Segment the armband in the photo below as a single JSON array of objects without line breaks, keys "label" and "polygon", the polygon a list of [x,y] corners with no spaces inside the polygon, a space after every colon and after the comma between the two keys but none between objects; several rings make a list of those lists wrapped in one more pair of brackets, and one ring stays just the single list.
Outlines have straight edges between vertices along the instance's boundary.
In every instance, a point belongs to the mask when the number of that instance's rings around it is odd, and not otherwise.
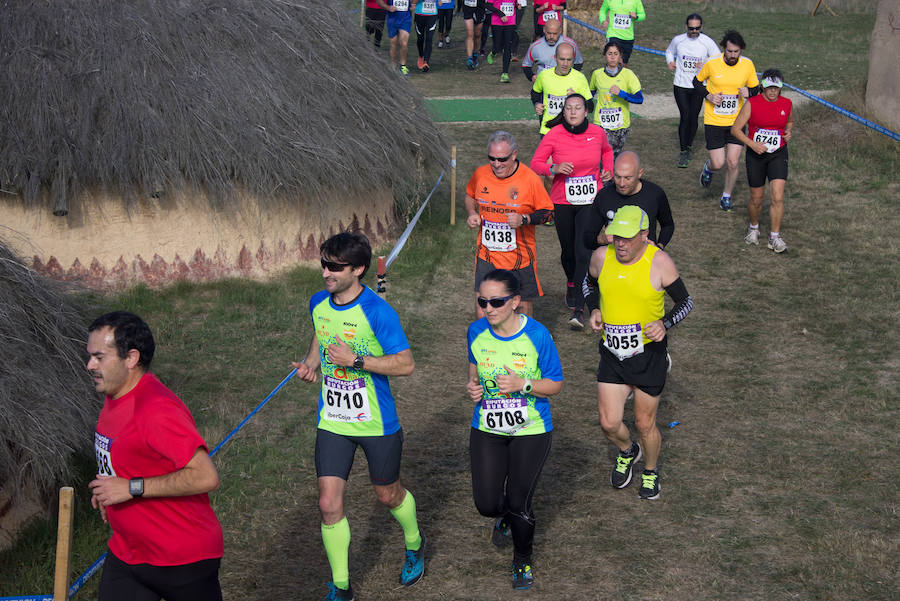
[{"label": "armband", "polygon": [[693,308],[693,302],[680,276],[671,284],[665,287],[666,292],[672,297],[675,303],[672,309],[663,316],[662,320],[664,327],[668,330],[684,319]]}]

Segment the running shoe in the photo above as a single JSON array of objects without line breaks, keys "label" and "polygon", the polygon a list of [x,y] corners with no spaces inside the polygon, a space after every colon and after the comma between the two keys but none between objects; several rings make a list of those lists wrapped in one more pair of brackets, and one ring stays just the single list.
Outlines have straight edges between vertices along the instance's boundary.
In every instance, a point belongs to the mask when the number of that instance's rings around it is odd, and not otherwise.
[{"label": "running shoe", "polygon": [[767,244],[768,249],[772,250],[776,253],[782,253],[787,250],[787,246],[782,237],[779,235],[774,237],[770,237]]},{"label": "running shoe", "polygon": [[641,486],[639,490],[639,498],[647,500],[655,500],[659,498],[660,485],[659,484],[659,473],[655,470],[645,470],[642,472],[641,479]]},{"label": "running shoe", "polygon": [[491,541],[494,546],[499,547],[508,547],[512,542],[511,530],[509,525],[502,516],[495,521],[492,531]]},{"label": "running shoe", "polygon": [[575,309],[574,289],[574,285],[572,283],[568,283],[566,288],[565,299],[566,306],[570,309]]},{"label": "running shoe", "polygon": [[668,351],[667,350],[666,357],[667,368],[666,372],[667,374],[671,372],[672,366],[672,360],[670,355]]},{"label": "running shoe", "polygon": [[518,62],[519,60],[518,56],[514,55],[511,58],[511,62]]},{"label": "running shoe", "polygon": [[687,151],[688,161],[691,161],[693,157],[693,153],[692,146],[687,147]]},{"label": "running shoe", "polygon": [[472,57],[471,56],[466,59],[466,68],[470,71],[475,69],[477,64],[476,60]]},{"label": "running shoe", "polygon": [[348,586],[348,589],[341,589],[336,587],[333,582],[328,582],[329,592],[324,601],[354,601],[355,597],[353,593],[352,586]]},{"label": "running shoe", "polygon": [[444,44],[448,47],[450,46],[451,40],[449,35],[446,35],[444,39]]},{"label": "running shoe", "polygon": [[427,61],[425,61],[423,62],[422,71],[425,72],[429,72],[430,70],[430,66]]},{"label": "running shoe", "polygon": [[568,322],[571,329],[576,330],[583,330],[584,328],[583,309],[575,309],[572,314],[571,318]]},{"label": "running shoe", "polygon": [[720,200],[720,208],[725,212],[731,212],[733,207],[732,199],[729,197],[725,197],[723,196]]},{"label": "running shoe", "polygon": [[551,227],[555,227],[555,225],[554,221],[551,216],[551,218],[548,218],[543,224],[544,226]]},{"label": "running shoe", "polygon": [[409,70],[407,66],[406,65],[402,65],[398,68],[400,72],[403,77],[408,78],[409,76]]},{"label": "running shoe", "polygon": [[677,167],[680,168],[687,168],[689,164],[690,160],[689,155],[689,151],[685,150],[681,150],[679,156]]},{"label": "running shoe", "polygon": [[512,585],[515,590],[526,590],[531,588],[534,582],[531,566],[523,562],[519,563],[513,562]]},{"label": "running shoe", "polygon": [[749,245],[759,245],[759,228],[748,228],[748,232],[744,238],[745,243]]},{"label": "running shoe", "polygon": [[439,40],[437,45],[437,49],[438,47],[440,49],[444,47],[444,43],[443,40]]},{"label": "running shoe", "polygon": [[417,66],[420,71],[424,67],[426,63],[424,57],[420,56],[417,61]]},{"label": "running shoe", "polygon": [[508,74],[509,73],[501,73],[500,78],[500,82],[503,83],[510,83],[510,78]]},{"label": "running shoe", "polygon": [[480,56],[485,56],[485,52],[484,48],[480,48],[478,52]]},{"label": "running shoe", "polygon": [[611,484],[614,488],[621,489],[627,487],[630,483],[632,479],[634,464],[642,458],[642,452],[639,443],[632,442],[631,448],[626,452],[619,452],[616,461],[616,465],[612,470],[610,478]]},{"label": "running shoe", "polygon": [[489,52],[487,55],[487,62],[489,65],[493,65],[494,61],[494,54],[493,52]]},{"label": "running shoe", "polygon": [[405,554],[405,558],[400,577],[400,583],[405,586],[411,586],[418,582],[424,574],[426,541],[424,534],[420,532],[421,542],[419,549],[414,551],[406,549]]},{"label": "running shoe", "polygon": [[709,160],[707,159],[704,165],[700,175],[700,183],[702,187],[707,188],[710,186],[713,174],[713,172],[709,170]]}]

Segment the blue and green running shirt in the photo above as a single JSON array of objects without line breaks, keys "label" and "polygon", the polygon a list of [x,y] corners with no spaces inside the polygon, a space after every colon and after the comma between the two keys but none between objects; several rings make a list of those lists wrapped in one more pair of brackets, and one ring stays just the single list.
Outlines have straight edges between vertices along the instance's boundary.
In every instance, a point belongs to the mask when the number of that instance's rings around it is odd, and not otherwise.
[{"label": "blue and green running shirt", "polygon": [[539,397],[521,392],[505,394],[499,392],[496,382],[497,376],[506,374],[505,364],[512,367],[518,376],[535,381],[544,378],[556,381],[563,381],[563,375],[559,356],[549,331],[542,325],[533,319],[526,317],[525,325],[512,337],[502,337],[492,330],[485,317],[469,325],[468,338],[469,361],[476,366],[483,393],[482,400],[475,404],[472,427],[482,431],[502,435],[517,436],[541,434],[552,430],[552,422],[549,400],[545,397]]},{"label": "blue and green running shirt", "polygon": [[335,365],[328,361],[326,350],[330,344],[336,344],[338,336],[359,356],[380,356],[394,354],[410,348],[397,314],[391,306],[365,285],[363,291],[353,302],[343,306],[334,304],[329,293],[323,289],[310,298],[310,312],[319,346],[322,376],[322,385],[319,397],[317,423],[318,428],[345,436],[379,436],[393,434],[401,428],[387,376]]}]

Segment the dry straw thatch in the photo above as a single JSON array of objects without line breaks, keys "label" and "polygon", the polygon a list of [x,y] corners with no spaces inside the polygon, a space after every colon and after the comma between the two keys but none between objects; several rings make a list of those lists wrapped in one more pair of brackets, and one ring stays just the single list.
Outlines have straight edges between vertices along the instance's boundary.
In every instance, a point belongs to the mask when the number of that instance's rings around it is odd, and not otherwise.
[{"label": "dry straw thatch", "polygon": [[23,493],[47,500],[55,498],[54,489],[62,483],[70,484],[72,453],[91,451],[93,425],[100,408],[100,399],[94,391],[84,365],[86,332],[84,320],[59,285],[35,274],[0,241],[0,489],[14,498]]},{"label": "dry straw thatch", "polygon": [[93,0],[1,2],[0,26],[0,187],[34,205],[50,197],[55,212],[62,215],[81,190],[98,188],[121,196],[126,203],[169,190],[196,190],[208,196],[217,208],[227,208],[235,190],[245,191],[268,202],[300,198],[323,205],[337,194],[363,194],[377,187],[392,187],[402,195],[413,182],[418,148],[430,166],[444,164],[448,145],[425,111],[421,97],[364,43],[358,25],[340,4],[323,0]]}]

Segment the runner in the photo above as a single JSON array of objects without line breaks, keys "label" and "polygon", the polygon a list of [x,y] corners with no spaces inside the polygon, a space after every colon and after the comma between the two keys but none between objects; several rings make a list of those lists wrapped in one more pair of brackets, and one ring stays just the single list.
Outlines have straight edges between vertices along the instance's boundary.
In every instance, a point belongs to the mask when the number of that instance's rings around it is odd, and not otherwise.
[{"label": "runner", "polygon": [[490,16],[491,29],[493,40],[493,50],[488,54],[487,59],[488,64],[492,65],[496,56],[502,53],[502,71],[500,77],[500,83],[509,83],[509,66],[512,58],[513,46],[515,40],[516,20],[516,0],[487,0],[485,7],[487,12]]},{"label": "runner", "polygon": [[[765,182],[768,177],[770,192],[770,232],[767,247],[777,253],[787,251],[787,246],[780,234],[781,223],[784,210],[784,192],[788,171],[788,151],[786,143],[791,139],[793,126],[792,101],[780,95],[784,77],[778,69],[770,69],[763,73],[762,94],[751,98],[742,108],[731,130],[731,134],[747,146],[746,162],[750,199],[748,206],[750,225],[744,240],[748,244],[758,245],[760,217],[765,189]],[[748,133],[743,132],[744,125],[748,125]]]},{"label": "runner", "polygon": [[[661,439],[656,423],[656,413],[667,374],[666,351],[668,330],[687,316],[694,305],[671,258],[648,241],[649,219],[639,207],[629,205],[618,210],[606,232],[614,237],[614,243],[595,250],[591,260],[590,275],[599,290],[599,309],[597,305],[597,288],[588,298],[591,329],[603,333],[598,371],[598,402],[601,426],[608,440],[616,445],[620,451],[609,481],[614,488],[623,489],[631,482],[634,465],[644,456],[644,465],[638,497],[642,499],[658,499],[660,489],[658,463]],[[628,428],[623,422],[625,402],[630,392],[634,392],[634,413],[641,444],[633,442]],[[668,313],[664,312],[664,293],[673,297],[675,305]]]},{"label": "runner", "polygon": [[[536,114],[541,117],[539,133],[543,135],[549,131],[548,122],[561,113],[566,96],[575,93],[579,94],[588,99],[592,97],[588,81],[582,73],[572,68],[575,56],[575,50],[574,46],[566,42],[557,43],[555,54],[556,66],[552,69],[545,69],[538,74],[533,84],[531,92],[531,99],[534,105]],[[588,100],[588,111],[593,110],[593,100]]]},{"label": "runner", "polygon": [[408,42],[412,24],[412,11],[414,7],[409,0],[375,0],[379,5],[386,10],[386,25],[388,36],[390,40],[390,57],[392,67],[396,68],[399,60],[399,70],[404,77],[408,77],[409,70],[406,64],[408,53]]},{"label": "runner", "polygon": [[594,111],[594,122],[606,130],[607,136],[616,156],[622,152],[630,129],[630,103],[637,104],[644,103],[640,82],[635,74],[621,63],[622,49],[620,40],[609,40],[604,49],[606,67],[593,71],[590,82],[590,91],[596,93],[597,102]]},{"label": "runner", "polygon": [[627,67],[633,49],[634,39],[634,23],[646,20],[646,15],[641,0],[603,0],[598,16],[601,25],[601,29],[605,29],[608,41],[614,40],[621,42],[620,49],[624,66]]},{"label": "runner", "polygon": [[701,173],[700,182],[703,187],[710,187],[713,173],[728,163],[720,207],[723,211],[731,212],[733,206],[732,195],[738,172],[738,163],[743,147],[739,139],[731,135],[731,128],[746,98],[757,94],[759,84],[753,62],[748,58],[741,56],[745,43],[738,31],[728,30],[720,43],[724,50],[722,54],[709,59],[693,79],[694,88],[705,98],[704,119],[706,147],[710,153]]},{"label": "runner", "polygon": [[705,62],[711,57],[719,54],[718,47],[712,39],[701,32],[702,26],[702,18],[699,14],[693,13],[686,18],[686,32],[674,37],[666,50],[666,60],[669,70],[674,72],[673,92],[680,115],[680,120],[678,129],[680,152],[677,164],[678,168],[686,168],[692,158],[693,152],[692,146],[698,126],[698,117],[704,98],[693,86],[693,79]]},{"label": "runner", "polygon": [[548,22],[555,21],[560,25],[560,34],[561,32],[561,24],[564,13],[566,9],[566,2],[558,0],[535,0],[533,4],[533,27],[534,31],[533,40],[536,41],[545,35],[545,27]]},{"label": "runner", "polygon": [[156,350],[152,333],[146,323],[135,314],[119,311],[100,316],[89,327],[87,367],[98,391],[106,396],[94,434],[98,477],[89,483],[91,503],[113,530],[99,588],[98,601],[120,601],[124,599],[183,601],[222,601],[218,575],[223,549],[222,527],[212,509],[208,493],[219,486],[219,477],[188,408],[148,370]]},{"label": "runner", "polygon": [[466,54],[467,52],[466,65],[467,69],[474,70],[478,65],[478,59],[479,53],[475,47],[475,40],[478,39],[481,46],[481,38],[483,25],[485,18],[485,0],[462,0],[463,4],[462,9],[465,27],[466,27]]},{"label": "runner", "polygon": [[429,63],[431,56],[433,45],[433,38],[438,22],[438,11],[437,0],[417,0],[415,7],[415,14],[414,19],[417,36],[417,48],[419,56],[417,66],[423,72],[427,72],[431,69]]},{"label": "runner", "polygon": [[545,69],[556,67],[555,53],[558,44],[562,42],[570,44],[575,50],[574,68],[580,72],[583,68],[583,58],[577,45],[573,39],[562,35],[562,24],[556,20],[550,20],[544,27],[544,36],[533,42],[529,47],[522,62],[523,72],[527,80],[533,84],[538,74]]},{"label": "runner", "polygon": [[449,48],[450,44],[450,33],[455,5],[455,0],[438,0],[438,48]]},{"label": "runner", "polygon": [[548,397],[559,393],[562,387],[563,375],[558,352],[547,329],[535,320],[516,312],[520,299],[519,281],[509,270],[495,270],[486,274],[479,288],[478,304],[483,307],[485,316],[469,326],[467,335],[469,364],[468,393],[475,405],[470,434],[470,454],[474,502],[480,514],[496,519],[492,532],[492,544],[503,546],[513,543],[512,585],[514,589],[528,589],[533,585],[532,559],[535,519],[531,504],[538,478],[550,451],[552,422]]},{"label": "runner", "polygon": [[408,342],[396,313],[384,300],[360,282],[371,262],[371,250],[368,240],[362,234],[344,232],[328,238],[320,247],[322,270],[325,288],[311,297],[309,306],[315,332],[305,358],[293,364],[301,381],[315,383],[320,369],[323,377],[318,402],[315,461],[318,483],[322,538],[332,573],[327,601],[351,601],[354,597],[349,576],[350,527],[344,511],[344,497],[356,447],[361,446],[366,454],[371,481],[378,500],[388,508],[402,528],[405,541],[405,558],[400,577],[401,584],[410,587],[423,576],[426,542],[418,527],[415,498],[399,481],[403,435],[387,376],[411,375],[414,363]]},{"label": "runner", "polygon": [[386,10],[380,6],[376,0],[365,0],[365,30],[368,41],[374,35],[374,48],[380,48],[386,19]]},{"label": "runner", "polygon": [[550,196],[554,204],[554,219],[561,250],[561,262],[567,278],[566,305],[573,310],[569,323],[573,329],[584,329],[584,297],[581,283],[586,277],[591,254],[582,242],[594,198],[604,183],[612,178],[613,151],[602,128],[590,122],[585,98],[577,94],[566,96],[563,112],[548,123],[550,130],[541,140],[529,165],[538,175],[553,177]]},{"label": "runner", "polygon": [[[468,183],[466,190],[465,206],[468,213],[467,224],[470,229],[479,229],[474,288],[477,296],[484,275],[498,268],[511,270],[522,285],[521,293],[522,299],[518,305],[522,313],[533,315],[533,299],[543,295],[537,274],[534,225],[545,222],[553,209],[553,205],[539,176],[517,159],[517,145],[513,135],[504,131],[496,131],[490,136],[488,144],[488,164],[477,168]],[[480,318],[485,314],[476,302],[476,315]]]}]

